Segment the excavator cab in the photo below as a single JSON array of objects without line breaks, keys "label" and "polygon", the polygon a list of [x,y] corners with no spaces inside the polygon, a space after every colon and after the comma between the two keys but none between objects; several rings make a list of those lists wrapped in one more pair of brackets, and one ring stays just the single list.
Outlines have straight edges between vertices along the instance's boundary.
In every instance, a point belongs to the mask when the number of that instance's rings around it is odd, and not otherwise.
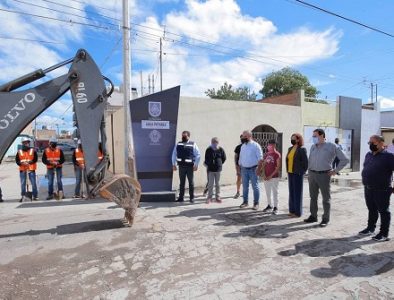
[{"label": "excavator cab", "polygon": [[[75,57],[43,70],[37,70],[0,86],[0,161],[19,133],[40,114],[69,90],[72,96],[74,116],[74,125],[77,129],[77,134],[83,146],[85,163],[84,178],[89,198],[94,197],[98,194],[107,199],[116,203],[125,209],[125,219],[128,225],[132,225],[135,213],[138,206],[141,194],[141,188],[138,181],[125,174],[111,176],[105,172],[109,159],[106,148],[105,119],[104,115],[107,104],[107,100],[113,91],[113,84],[109,79],[102,75],[93,59],[83,48],[76,52]],[[44,77],[47,73],[71,63],[71,66],[68,73],[43,83],[37,86],[23,90],[18,89]],[[98,161],[97,153],[99,141],[102,145],[103,160]],[[105,80],[110,84],[110,90],[106,89]]]}]

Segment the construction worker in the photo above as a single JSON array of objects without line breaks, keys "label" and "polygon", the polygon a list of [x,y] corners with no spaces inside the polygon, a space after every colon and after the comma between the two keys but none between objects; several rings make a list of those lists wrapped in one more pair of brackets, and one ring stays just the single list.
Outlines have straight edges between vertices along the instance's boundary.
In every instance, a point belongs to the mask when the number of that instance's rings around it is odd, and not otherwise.
[{"label": "construction worker", "polygon": [[43,153],[42,162],[47,166],[48,186],[48,195],[47,200],[50,200],[54,198],[54,192],[53,188],[55,172],[56,172],[57,183],[58,191],[58,199],[63,199],[64,193],[63,195],[62,174],[62,165],[65,160],[63,152],[60,148],[57,147],[57,141],[55,138],[51,138],[49,142],[49,147],[46,148]]},{"label": "construction worker", "polygon": [[74,167],[75,175],[76,179],[75,188],[74,198],[83,198],[83,194],[80,193],[81,187],[83,170],[85,166],[85,163],[81,140],[78,140],[77,147],[73,152],[72,159]]},{"label": "construction worker", "polygon": [[21,195],[22,197],[20,201],[21,203],[26,196],[26,192],[27,174],[32,186],[32,200],[38,200],[38,194],[36,180],[37,159],[38,159],[37,153],[34,148],[30,147],[30,138],[24,137],[21,142],[22,146],[18,151],[15,158],[16,163],[19,167],[21,187]]}]

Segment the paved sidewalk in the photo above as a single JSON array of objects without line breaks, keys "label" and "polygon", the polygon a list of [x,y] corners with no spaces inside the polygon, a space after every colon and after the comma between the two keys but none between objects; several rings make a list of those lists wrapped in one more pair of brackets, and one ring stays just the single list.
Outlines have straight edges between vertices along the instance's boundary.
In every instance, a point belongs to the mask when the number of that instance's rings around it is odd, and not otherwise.
[{"label": "paved sidewalk", "polygon": [[[20,204],[15,201],[0,203],[0,299],[394,299],[394,241],[379,243],[372,241],[369,237],[361,238],[355,234],[365,226],[367,214],[359,174],[341,175],[337,184],[333,185],[332,220],[328,227],[320,228],[316,225],[305,224],[301,219],[287,218],[287,181],[280,182],[280,214],[275,216],[248,209],[238,209],[241,200],[231,199],[235,191],[233,186],[223,188],[224,203],[207,205],[202,197],[198,198],[195,204],[161,203],[143,203],[138,211],[135,225],[131,228],[124,227],[120,219],[124,212],[113,203],[98,199],[93,201],[77,200],[28,202]],[[12,193],[18,197],[19,188],[9,186],[18,182],[5,166],[0,165],[0,183],[6,192],[6,197]],[[305,181],[304,214],[308,215],[309,199],[307,195],[308,185]],[[260,207],[264,208],[266,198],[263,191]]]}]

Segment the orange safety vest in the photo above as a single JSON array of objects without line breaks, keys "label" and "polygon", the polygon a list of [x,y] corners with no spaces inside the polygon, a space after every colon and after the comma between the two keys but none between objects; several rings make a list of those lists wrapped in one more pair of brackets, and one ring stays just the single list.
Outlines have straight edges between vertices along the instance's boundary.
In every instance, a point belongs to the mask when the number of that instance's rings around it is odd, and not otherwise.
[{"label": "orange safety vest", "polygon": [[102,151],[98,150],[97,156],[98,156],[99,161],[101,161],[103,159],[103,155]]},{"label": "orange safety vest", "polygon": [[[20,162],[20,163],[24,163],[29,162],[34,160],[34,149],[32,148],[27,151],[20,150],[18,151]],[[35,171],[37,168],[37,164],[35,163],[27,165],[22,164],[19,166],[19,170],[24,172],[27,171]]]},{"label": "orange safety vest", "polygon": [[79,166],[83,168],[85,166],[85,162],[83,152],[81,149],[77,148],[76,150],[75,148],[75,156],[77,163],[78,161]]},{"label": "orange safety vest", "polygon": [[[51,162],[58,162],[60,161],[61,153],[59,148],[55,148],[55,150],[53,150],[48,147],[48,148],[45,149],[46,156],[48,161]],[[52,165],[47,165],[47,169],[52,169],[55,167]],[[61,167],[63,165],[57,165],[57,167]]]}]

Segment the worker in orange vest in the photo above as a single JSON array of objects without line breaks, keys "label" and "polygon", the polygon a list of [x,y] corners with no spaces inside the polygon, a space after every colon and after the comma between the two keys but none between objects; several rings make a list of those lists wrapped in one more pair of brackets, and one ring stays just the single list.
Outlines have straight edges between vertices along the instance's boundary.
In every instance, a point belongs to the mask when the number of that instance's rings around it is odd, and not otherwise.
[{"label": "worker in orange vest", "polygon": [[80,193],[82,180],[83,170],[85,166],[84,154],[83,151],[82,147],[81,140],[78,140],[77,148],[74,151],[72,157],[73,162],[74,166],[75,175],[76,179],[75,188],[74,198],[83,198],[83,194]]},{"label": "worker in orange vest", "polygon": [[30,147],[30,139],[25,136],[22,140],[22,147],[18,151],[15,158],[16,163],[19,167],[21,187],[21,195],[22,197],[20,201],[21,203],[25,197],[26,193],[26,181],[28,176],[32,186],[32,200],[38,200],[38,194],[36,180],[37,159],[38,159],[37,153],[34,148]]},{"label": "worker in orange vest", "polygon": [[49,142],[49,146],[44,150],[42,158],[42,162],[47,166],[48,186],[48,195],[47,200],[50,200],[54,198],[54,192],[53,188],[55,172],[56,172],[57,183],[58,191],[58,195],[59,199],[63,199],[64,195],[63,193],[62,176],[62,165],[65,160],[63,152],[60,148],[57,147],[57,139],[51,138]]}]

